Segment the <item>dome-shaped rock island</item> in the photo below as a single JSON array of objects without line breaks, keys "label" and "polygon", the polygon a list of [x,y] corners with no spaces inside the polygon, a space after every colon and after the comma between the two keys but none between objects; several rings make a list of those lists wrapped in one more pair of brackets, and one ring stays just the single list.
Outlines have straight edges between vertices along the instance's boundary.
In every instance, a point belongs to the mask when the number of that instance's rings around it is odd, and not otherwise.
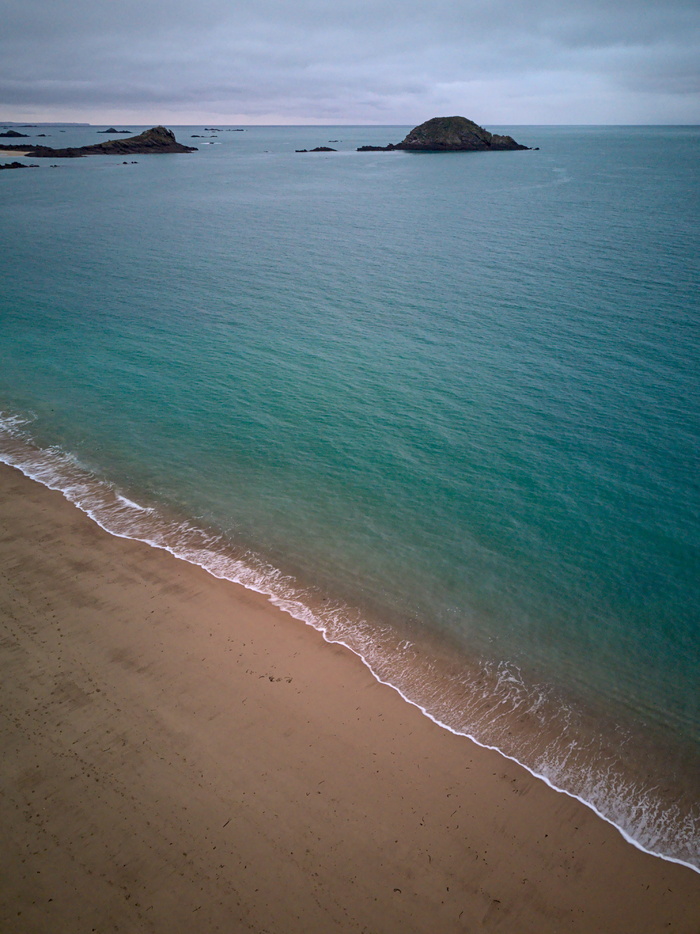
[{"label": "dome-shaped rock island", "polygon": [[357,151],[385,151],[402,150],[420,152],[437,152],[525,150],[530,148],[516,142],[512,137],[492,134],[472,121],[460,116],[435,117],[414,128],[400,143],[383,146],[360,146]]}]

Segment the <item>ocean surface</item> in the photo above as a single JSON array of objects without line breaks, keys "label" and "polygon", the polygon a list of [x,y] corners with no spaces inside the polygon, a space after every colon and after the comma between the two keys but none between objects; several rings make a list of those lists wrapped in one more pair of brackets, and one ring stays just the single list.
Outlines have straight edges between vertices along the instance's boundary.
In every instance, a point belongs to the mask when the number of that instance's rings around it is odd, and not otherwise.
[{"label": "ocean surface", "polygon": [[[400,141],[410,127],[258,127],[213,133],[200,127],[174,127],[179,141],[201,147],[194,154],[40,161],[41,168],[0,174],[0,458],[63,493],[114,534],[142,539],[269,595],[272,601],[360,655],[375,674],[445,727],[501,750],[556,787],[587,802],[641,848],[700,868],[700,354],[699,127],[492,127],[539,151],[462,154],[356,153],[355,146]],[[47,127],[45,143],[56,147],[97,142],[96,127]],[[338,152],[296,154],[321,144]]]}]

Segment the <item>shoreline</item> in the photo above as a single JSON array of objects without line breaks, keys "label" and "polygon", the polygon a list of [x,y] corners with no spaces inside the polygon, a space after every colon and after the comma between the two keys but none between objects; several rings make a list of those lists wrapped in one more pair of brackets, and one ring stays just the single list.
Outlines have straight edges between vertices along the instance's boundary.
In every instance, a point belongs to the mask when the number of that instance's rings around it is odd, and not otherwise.
[{"label": "shoreline", "polygon": [[597,719],[559,693],[531,679],[522,695],[520,670],[483,665],[443,644],[425,639],[413,650],[414,635],[369,621],[360,611],[310,591],[254,555],[238,551],[216,531],[199,526],[186,517],[163,512],[158,505],[140,505],[80,466],[67,454],[40,447],[23,431],[24,418],[10,417],[2,423],[0,462],[19,469],[25,477],[61,494],[107,534],[155,548],[262,598],[266,606],[314,629],[328,644],[341,647],[354,654],[378,684],[384,685],[442,729],[497,754],[520,767],[558,793],[578,801],[620,833],[625,840],[640,851],[700,873],[697,847],[698,809],[695,749],[683,750],[629,731],[628,727],[613,718],[607,733],[597,727],[606,710],[598,708]]},{"label": "shoreline", "polygon": [[146,931],[266,930],[279,934],[306,931],[562,931],[694,931],[700,903],[700,877],[690,869],[646,854],[624,841],[618,830],[568,794],[557,793],[516,764],[436,725],[394,691],[380,685],[356,656],[270,605],[266,598],[145,544],[108,534],[62,496],[3,464],[0,468],[2,598],[0,604],[4,761],[2,810],[7,842],[1,857],[0,916],[7,931],[114,930],[124,925]]}]

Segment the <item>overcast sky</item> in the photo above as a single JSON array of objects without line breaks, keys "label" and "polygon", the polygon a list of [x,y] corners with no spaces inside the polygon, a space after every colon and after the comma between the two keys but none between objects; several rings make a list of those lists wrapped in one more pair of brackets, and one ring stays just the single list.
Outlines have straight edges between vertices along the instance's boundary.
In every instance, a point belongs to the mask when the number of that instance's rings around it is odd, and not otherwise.
[{"label": "overcast sky", "polygon": [[94,123],[177,124],[237,123],[260,124],[416,124],[435,115],[461,114],[483,125],[553,123],[700,123],[700,2],[694,0],[302,0],[2,0],[0,23],[0,120],[82,121]]}]

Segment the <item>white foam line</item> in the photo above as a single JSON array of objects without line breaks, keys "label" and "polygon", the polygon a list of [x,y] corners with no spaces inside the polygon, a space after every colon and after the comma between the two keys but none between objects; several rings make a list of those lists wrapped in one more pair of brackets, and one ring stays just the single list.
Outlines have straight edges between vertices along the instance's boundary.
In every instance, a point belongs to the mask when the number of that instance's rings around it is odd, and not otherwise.
[{"label": "white foam line", "polygon": [[316,625],[304,615],[295,615],[289,607],[289,603],[299,603],[278,597],[273,593],[237,579],[218,573],[213,569],[200,564],[177,552],[170,546],[148,539],[115,531],[105,526],[89,508],[70,498],[64,489],[32,474],[20,464],[8,459],[0,452],[0,462],[17,468],[26,476],[50,489],[58,491],[70,502],[78,508],[107,533],[113,536],[142,543],[166,551],[177,559],[201,568],[216,579],[227,580],[268,598],[271,603],[294,619],[304,623],[319,632],[328,644],[341,645],[360,660],[378,683],[392,689],[407,703],[418,709],[422,714],[438,726],[457,736],[465,737],[480,747],[497,753],[505,759],[515,763],[556,792],[563,794],[578,801],[619,832],[625,841],[640,851],[668,862],[686,867],[700,875],[700,867],[684,860],[661,853],[643,846],[626,831],[600,811],[595,805],[576,794],[556,785],[545,775],[537,772],[515,757],[506,753],[498,747],[484,743],[471,734],[454,728],[439,719],[423,706],[409,697],[398,686],[382,679],[363,655],[341,639],[330,638],[322,625]]},{"label": "white foam line", "polygon": [[117,493],[116,496],[124,505],[142,512],[149,513],[153,512],[153,509],[150,507],[144,507],[133,501],[121,494]]},{"label": "white foam line", "polygon": [[495,752],[520,766],[534,777],[542,781],[553,790],[576,800],[591,810],[599,817],[618,831],[626,841],[642,852],[669,862],[675,863],[686,867],[700,874],[700,867],[681,859],[669,856],[644,847],[611,819],[606,816],[592,803],[587,801],[578,795],[556,785],[546,776],[532,769],[516,757],[506,753],[498,747],[483,743],[471,734],[455,729],[434,716],[423,706],[409,697],[398,687],[390,682],[383,680],[372,668],[369,662],[358,652],[341,640],[328,639],[322,628],[320,631],[326,641],[331,644],[340,644],[358,657],[368,669],[377,682],[396,691],[405,702],[417,708],[424,715],[439,727],[446,730],[454,735],[465,737],[473,742],[478,746]]}]

